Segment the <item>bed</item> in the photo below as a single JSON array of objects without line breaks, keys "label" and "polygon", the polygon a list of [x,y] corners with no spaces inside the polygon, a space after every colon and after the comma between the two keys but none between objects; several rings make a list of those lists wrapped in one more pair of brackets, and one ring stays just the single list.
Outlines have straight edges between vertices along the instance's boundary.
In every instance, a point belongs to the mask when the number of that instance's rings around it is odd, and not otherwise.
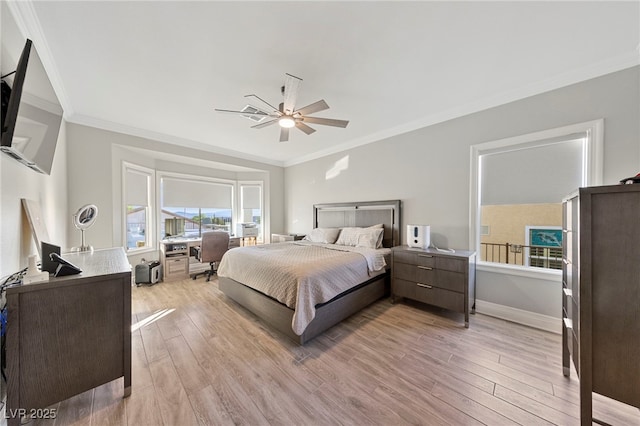
[{"label": "bed", "polygon": [[[319,334],[389,293],[389,258],[385,257],[387,266],[378,271],[379,254],[388,254],[392,247],[400,244],[400,200],[368,202],[319,204],[313,207],[313,229],[382,227],[380,250],[372,250],[379,253],[364,253],[367,249],[347,247],[337,247],[331,244],[313,244],[306,242],[289,242],[260,246],[233,249],[226,254],[218,269],[218,281],[220,290],[228,297],[253,313],[263,321],[300,344],[304,344]],[[271,280],[278,281],[278,277],[271,278],[264,261],[260,267],[253,267],[256,258],[261,258],[274,266],[282,274],[287,267],[277,256],[290,256],[292,266],[297,263],[296,256],[313,259],[311,264],[306,264],[310,274],[299,277],[300,294],[296,293],[296,301],[293,308],[287,299],[291,295],[281,288],[273,294],[266,294],[272,291],[261,286]],[[239,265],[243,260],[252,265],[250,274],[237,267],[232,271],[232,264]],[[322,302],[315,304],[316,299],[306,300],[303,295],[321,293]],[[349,285],[342,282],[345,275],[353,275],[356,282]],[[312,287],[317,280],[323,284],[316,286],[322,290]],[[347,259],[343,265],[336,257]],[[360,259],[360,266],[356,266],[356,258]],[[345,252],[344,256],[336,252]],[[365,273],[362,265],[363,258]]]}]

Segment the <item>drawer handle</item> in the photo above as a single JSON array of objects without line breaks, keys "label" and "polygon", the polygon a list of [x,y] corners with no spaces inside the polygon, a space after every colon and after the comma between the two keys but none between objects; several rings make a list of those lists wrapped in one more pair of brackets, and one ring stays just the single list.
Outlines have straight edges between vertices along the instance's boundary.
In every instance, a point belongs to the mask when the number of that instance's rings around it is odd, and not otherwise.
[{"label": "drawer handle", "polygon": [[430,255],[418,254],[418,257],[420,257],[433,258],[433,255]]},{"label": "drawer handle", "polygon": [[425,270],[433,270],[433,268],[432,267],[422,266],[417,266],[417,268]]},{"label": "drawer handle", "polygon": [[568,288],[564,288],[563,291],[566,296],[572,297],[572,290]]},{"label": "drawer handle", "polygon": [[565,265],[569,265],[571,262],[568,260],[564,258],[562,260]]},{"label": "drawer handle", "polygon": [[434,288],[430,285],[420,283],[416,283],[416,285],[423,288],[431,289]]},{"label": "drawer handle", "polygon": [[566,328],[569,329],[573,329],[573,321],[571,319],[567,318],[563,318],[564,323]]}]

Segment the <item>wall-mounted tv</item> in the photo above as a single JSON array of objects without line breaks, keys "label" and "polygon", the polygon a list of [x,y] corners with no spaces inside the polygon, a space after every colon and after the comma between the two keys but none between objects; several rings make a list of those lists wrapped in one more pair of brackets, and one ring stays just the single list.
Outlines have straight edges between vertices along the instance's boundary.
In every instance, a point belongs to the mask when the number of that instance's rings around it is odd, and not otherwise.
[{"label": "wall-mounted tv", "polygon": [[[15,71],[6,74],[2,79],[2,109],[1,113],[2,123],[2,130],[0,150],[38,172],[46,174],[50,174],[63,114],[63,110],[34,45],[31,40],[27,39]],[[3,58],[3,66],[7,65]]]}]

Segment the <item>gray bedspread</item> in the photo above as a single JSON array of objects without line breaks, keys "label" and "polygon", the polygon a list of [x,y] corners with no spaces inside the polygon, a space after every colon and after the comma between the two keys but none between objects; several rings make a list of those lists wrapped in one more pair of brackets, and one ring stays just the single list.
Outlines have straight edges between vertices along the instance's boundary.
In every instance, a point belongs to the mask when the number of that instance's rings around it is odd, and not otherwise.
[{"label": "gray bedspread", "polygon": [[384,258],[390,251],[389,249],[369,249],[298,241],[237,248],[228,251],[221,261],[217,272],[219,276],[230,278],[265,294],[294,309],[292,328],[296,334],[301,335],[315,316],[315,306],[328,301],[343,292],[368,280],[373,276],[383,273],[386,265]]}]

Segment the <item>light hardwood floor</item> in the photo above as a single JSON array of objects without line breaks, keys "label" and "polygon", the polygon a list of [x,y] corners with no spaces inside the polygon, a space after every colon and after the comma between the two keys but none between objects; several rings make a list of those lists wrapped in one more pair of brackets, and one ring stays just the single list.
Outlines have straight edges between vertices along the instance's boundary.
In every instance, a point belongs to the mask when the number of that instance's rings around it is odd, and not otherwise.
[{"label": "light hardwood floor", "polygon": [[[133,333],[132,338],[133,380],[131,397],[122,400],[122,378],[57,404],[56,421],[33,420],[29,424],[46,425],[261,425],[265,424],[286,425],[398,425],[402,424],[431,425],[575,425],[579,424],[578,385],[575,374],[569,380],[562,376],[560,336],[478,314],[472,316],[470,329],[464,329],[462,316],[415,303],[403,302],[393,305],[386,299],[379,301],[301,347],[271,329],[219,292],[215,278],[207,284],[203,278],[133,288]],[[613,425],[640,424],[640,410],[596,397],[594,414]]]}]

